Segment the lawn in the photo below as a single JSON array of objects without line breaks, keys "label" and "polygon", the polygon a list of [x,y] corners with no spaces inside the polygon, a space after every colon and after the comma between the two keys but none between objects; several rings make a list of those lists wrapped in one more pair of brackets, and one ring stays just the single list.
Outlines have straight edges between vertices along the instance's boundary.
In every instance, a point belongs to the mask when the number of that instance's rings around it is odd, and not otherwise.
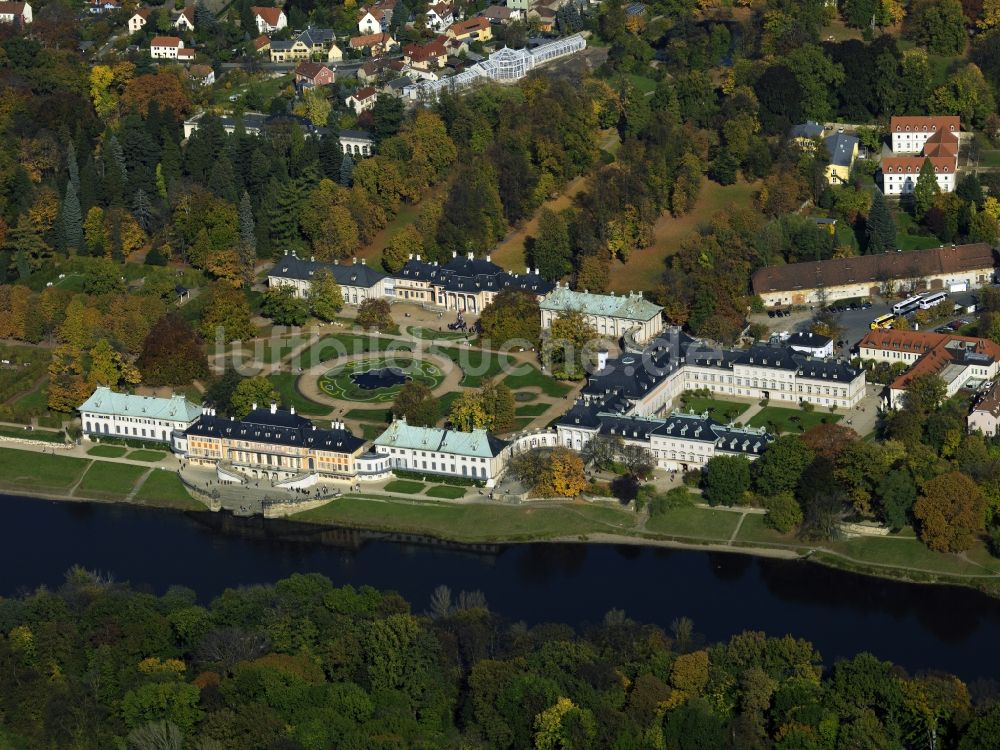
[{"label": "lawn", "polygon": [[425,487],[424,483],[406,480],[392,480],[384,486],[385,491],[403,494],[419,494]]},{"label": "lawn", "polygon": [[89,462],[87,459],[66,456],[46,454],[15,449],[0,448],[0,485],[6,489],[52,491],[69,490],[84,472]]},{"label": "lawn", "polygon": [[119,458],[123,456],[127,453],[128,449],[124,446],[99,444],[88,449],[87,454],[97,457],[110,458]]},{"label": "lawn", "polygon": [[539,388],[547,395],[554,397],[563,397],[572,390],[572,386],[558,381],[543,373],[532,365],[521,363],[516,366],[518,371],[504,379],[504,384],[513,391],[533,387]]},{"label": "lawn", "polygon": [[536,507],[489,505],[458,505],[424,502],[400,501],[385,497],[346,496],[314,509],[293,515],[290,519],[307,522],[339,524],[416,533],[434,534],[457,540],[472,541],[500,541],[565,536],[578,536],[601,531],[618,532],[634,528],[635,518],[631,512],[579,503],[553,507]]},{"label": "lawn", "polygon": [[943,574],[989,575],[1000,571],[1000,560],[993,560],[987,563],[989,569],[985,569],[971,561],[953,554],[938,553],[929,549],[920,541],[911,537],[904,538],[861,537],[838,542],[828,543],[824,546],[864,562],[919,570]]},{"label": "lawn", "polygon": [[796,544],[796,539],[791,535],[784,535],[767,526],[765,522],[765,516],[760,514],[748,514],[745,518],[736,539],[737,542],[771,544]]},{"label": "lawn", "polygon": [[117,500],[122,500],[131,492],[136,482],[148,469],[144,467],[134,466],[128,464],[94,461],[84,476],[77,489],[78,494],[87,497],[93,497]]},{"label": "lawn", "polygon": [[515,411],[515,415],[519,417],[533,417],[542,415],[551,408],[551,405],[546,403],[539,403],[537,404],[532,404],[516,407]]},{"label": "lawn", "polygon": [[128,458],[132,460],[146,462],[156,462],[161,460],[167,455],[165,451],[161,451],[142,449],[134,450],[128,454]]},{"label": "lawn", "polygon": [[454,331],[446,330],[440,331],[424,327],[414,326],[408,328],[409,334],[416,338],[431,340],[436,339],[451,340],[462,339],[466,338],[466,333],[461,331]]},{"label": "lawn", "polygon": [[711,181],[705,181],[693,209],[686,214],[675,218],[665,211],[654,225],[652,247],[632,252],[627,263],[613,262],[610,275],[609,289],[618,292],[627,292],[631,290],[648,290],[654,287],[663,274],[665,259],[677,251],[681,242],[700,226],[709,222],[716,213],[728,206],[744,206],[749,205],[757,185],[740,181],[730,186],[723,186]]},{"label": "lawn", "polygon": [[0,436],[15,438],[20,439],[41,441],[61,444],[65,442],[65,438],[63,432],[57,432],[34,429],[28,430],[21,427],[2,426],[0,429]]},{"label": "lawn", "polygon": [[[378,355],[337,365],[319,377],[318,386],[327,395],[334,399],[358,402],[379,403],[387,403],[393,401],[407,380],[412,380],[422,383],[432,390],[438,387],[446,375],[436,363],[424,359],[414,358],[408,354],[392,354],[388,355]],[[371,371],[393,369],[405,372],[405,379],[401,376],[394,382],[379,382],[380,387],[366,388],[354,380]]]},{"label": "lawn", "polygon": [[290,372],[276,372],[269,375],[269,380],[278,392],[283,405],[295,407],[296,411],[305,415],[319,416],[328,414],[331,410],[330,406],[319,404],[301,395],[296,386],[297,375]]},{"label": "lawn", "polygon": [[[461,348],[432,346],[431,352],[448,358],[461,368],[464,374],[461,384],[468,387],[478,387],[482,385],[483,381],[494,377],[502,371],[503,365],[498,354],[473,348]],[[509,364],[510,360],[505,357],[505,361]]]},{"label": "lawn", "polygon": [[351,409],[344,414],[345,418],[362,421],[377,422],[388,422],[391,417],[391,411],[387,409]]},{"label": "lawn", "polygon": [[187,510],[204,510],[205,506],[190,495],[175,472],[160,470],[154,470],[147,478],[135,495],[135,501],[139,503]]},{"label": "lawn", "polygon": [[457,499],[465,496],[466,488],[454,486],[442,485],[429,487],[425,494],[430,497],[446,499]]},{"label": "lawn", "polygon": [[627,74],[625,77],[641,94],[646,95],[655,92],[657,86],[657,82],[650,78],[635,74]]},{"label": "lawn", "polygon": [[372,352],[379,352],[388,350],[408,352],[412,350],[412,345],[396,339],[385,338],[346,333],[341,333],[324,337],[302,354],[300,366],[306,369],[325,362],[332,362],[342,357]]},{"label": "lawn", "polygon": [[526,429],[534,419],[531,417],[519,417],[514,419],[510,428],[504,431],[508,434],[519,432]]},{"label": "lawn", "polygon": [[366,440],[373,440],[380,436],[386,429],[386,424],[372,424],[364,423],[360,425],[362,432],[362,437]]},{"label": "lawn", "polygon": [[646,530],[655,533],[687,538],[728,541],[739,521],[740,515],[734,512],[701,508],[692,506],[673,508],[663,514],[650,517],[646,525]]},{"label": "lawn", "polygon": [[979,165],[983,167],[991,167],[993,168],[1000,167],[1000,149],[991,149],[989,150],[981,150],[979,157]]},{"label": "lawn", "polygon": [[809,412],[799,409],[767,406],[749,420],[748,427],[765,427],[771,430],[773,424],[779,433],[794,432],[802,432],[818,424],[825,423],[836,423],[842,419],[842,415],[819,409]]},{"label": "lawn", "polygon": [[463,395],[463,391],[452,391],[442,395],[439,401],[442,416],[447,416],[450,412],[452,406],[455,401]]},{"label": "lawn", "polygon": [[707,411],[714,419],[726,422],[734,421],[749,408],[749,404],[710,398],[693,397],[682,401],[679,406],[685,411],[692,410],[696,413],[701,414]]}]

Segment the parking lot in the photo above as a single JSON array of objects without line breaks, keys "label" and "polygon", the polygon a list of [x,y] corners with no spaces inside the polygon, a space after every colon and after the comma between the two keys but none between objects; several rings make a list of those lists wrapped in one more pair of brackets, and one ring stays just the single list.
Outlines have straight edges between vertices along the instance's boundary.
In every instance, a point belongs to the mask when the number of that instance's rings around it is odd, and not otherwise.
[{"label": "parking lot", "polygon": [[[877,317],[892,312],[892,307],[898,300],[887,301],[879,298],[873,298],[868,307],[856,306],[835,312],[836,319],[843,331],[840,340],[844,343],[834,349],[837,356],[849,357],[862,337],[869,332],[871,321]],[[767,313],[753,315],[750,321],[766,324],[774,334],[809,330],[820,308],[812,308],[808,310],[794,310],[782,317],[768,317]],[[975,304],[975,292],[958,292],[948,294],[948,301],[961,306],[961,310],[935,326],[958,319],[962,319],[972,322],[976,320],[977,314],[967,312],[968,307]],[[831,308],[844,307],[843,303],[832,303]]]}]

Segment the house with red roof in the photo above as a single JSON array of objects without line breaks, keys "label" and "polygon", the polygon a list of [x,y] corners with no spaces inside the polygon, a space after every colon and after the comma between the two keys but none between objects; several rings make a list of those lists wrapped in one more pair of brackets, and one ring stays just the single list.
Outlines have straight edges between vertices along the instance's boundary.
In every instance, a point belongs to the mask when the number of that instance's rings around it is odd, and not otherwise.
[{"label": "house with red roof", "polygon": [[374,87],[367,86],[359,89],[345,99],[345,105],[353,109],[359,117],[363,112],[373,109],[377,101],[378,95]]},{"label": "house with red roof", "polygon": [[408,44],[403,49],[403,61],[414,69],[423,70],[439,69],[445,66],[448,54],[444,41],[447,37],[441,37],[425,44]]},{"label": "house with red roof", "polygon": [[258,33],[265,34],[269,34],[287,27],[287,18],[283,11],[279,8],[254,6],[251,11],[257,26]]},{"label": "house with red roof", "polygon": [[890,122],[890,131],[893,155],[882,158],[883,192],[887,195],[908,195],[913,192],[922,167],[927,159],[931,162],[940,192],[953,192],[956,186],[959,146],[960,120],[959,116],[893,116]]},{"label": "house with red roof", "polygon": [[472,43],[476,41],[483,42],[489,41],[492,37],[492,31],[490,21],[482,16],[476,16],[466,20],[456,22],[449,26],[446,33],[449,38]]},{"label": "house with red roof", "polygon": [[297,86],[304,84],[316,87],[330,85],[335,82],[335,71],[321,63],[307,61],[303,61],[298,64],[294,70],[295,82]]},{"label": "house with red roof", "polygon": [[180,38],[171,36],[155,36],[150,43],[150,54],[153,59],[177,59],[179,55],[179,50],[184,49],[184,43]]},{"label": "house with red roof", "polygon": [[4,1],[0,3],[0,23],[7,24],[11,24],[26,25],[32,23],[33,16],[31,6],[25,2],[10,2]]},{"label": "house with red roof", "polygon": [[131,35],[141,30],[147,24],[151,12],[151,8],[139,7],[129,19],[127,23],[128,30]]},{"label": "house with red roof", "polygon": [[359,50],[369,49],[369,54],[373,57],[379,57],[390,49],[389,48],[396,45],[396,41],[390,33],[381,32],[375,34],[353,37],[349,41],[348,45],[350,49]]}]

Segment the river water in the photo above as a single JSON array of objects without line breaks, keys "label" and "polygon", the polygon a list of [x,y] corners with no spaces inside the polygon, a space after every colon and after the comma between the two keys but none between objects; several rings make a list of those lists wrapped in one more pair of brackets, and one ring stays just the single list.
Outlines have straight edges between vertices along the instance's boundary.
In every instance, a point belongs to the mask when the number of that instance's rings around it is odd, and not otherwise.
[{"label": "river water", "polygon": [[600,621],[609,609],[620,609],[633,619],[668,627],[674,618],[686,615],[709,641],[723,640],[746,629],[760,629],[771,635],[791,634],[812,641],[827,664],[865,649],[914,671],[939,668],[968,680],[1000,678],[1000,602],[968,589],[911,585],[849,574],[798,561],[773,560],[733,554],[589,544],[533,544],[467,549],[415,540],[394,541],[383,535],[205,513],[188,514],[118,505],[53,502],[0,495],[4,510],[4,542],[0,547],[0,595],[12,595],[40,585],[58,586],[68,568],[76,563],[130,582],[136,588],[162,593],[170,584],[189,586],[206,602],[228,587],[274,581],[295,572],[321,572],[337,585],[350,584],[397,590],[422,612],[436,586],[446,583],[453,591],[482,590],[492,610],[512,620],[565,622],[578,626]]}]

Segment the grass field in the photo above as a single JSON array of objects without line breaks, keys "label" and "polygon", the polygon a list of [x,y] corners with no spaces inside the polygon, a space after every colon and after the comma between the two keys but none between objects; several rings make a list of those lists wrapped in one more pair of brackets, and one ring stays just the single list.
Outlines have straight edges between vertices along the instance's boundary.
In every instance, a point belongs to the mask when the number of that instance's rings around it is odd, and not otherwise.
[{"label": "grass field", "polygon": [[421,382],[432,390],[438,387],[444,379],[445,374],[437,364],[428,360],[395,354],[387,356],[373,356],[369,358],[355,360],[336,366],[319,377],[318,386],[327,395],[335,399],[366,403],[391,403],[403,387],[406,381],[375,388],[365,388],[353,380],[370,371],[394,368],[405,374],[406,379]]},{"label": "grass field", "polygon": [[640,93],[644,95],[653,93],[656,89],[657,85],[656,81],[650,78],[635,74],[627,74],[625,77]]},{"label": "grass field", "polygon": [[551,405],[546,403],[538,403],[515,407],[515,415],[519,417],[531,417],[540,416],[551,408]]},{"label": "grass field", "polygon": [[739,521],[740,515],[734,512],[700,508],[692,506],[669,509],[665,514],[650,517],[646,525],[646,530],[655,533],[692,538],[728,541]]},{"label": "grass field", "polygon": [[431,340],[435,339],[450,340],[464,339],[466,336],[465,332],[445,330],[441,331],[429,328],[417,326],[408,327],[409,334],[416,338]]},{"label": "grass field", "polygon": [[554,397],[563,397],[572,390],[572,386],[558,381],[544,374],[532,365],[519,364],[517,369],[526,371],[522,373],[520,372],[507,376],[503,381],[505,385],[513,391],[533,387],[539,388],[547,395]]},{"label": "grass field", "polygon": [[981,150],[980,153],[979,165],[983,167],[991,167],[993,168],[1000,167],[1000,149]]},{"label": "grass field", "polygon": [[372,424],[364,423],[360,425],[362,432],[361,437],[366,440],[373,440],[380,436],[386,429],[386,424]]},{"label": "grass field", "polygon": [[436,354],[446,357],[461,368],[464,374],[461,385],[469,387],[479,387],[484,380],[495,377],[503,370],[500,355],[474,348],[464,349],[434,346],[431,351]]},{"label": "grass field", "polygon": [[77,489],[77,493],[86,497],[93,497],[117,500],[124,500],[134,487],[136,482],[148,469],[144,467],[118,463],[94,461],[84,476]]},{"label": "grass field", "polygon": [[794,544],[796,541],[792,535],[783,535],[767,526],[764,520],[765,516],[757,514],[748,514],[745,518],[736,539],[739,542],[773,544],[777,543]]},{"label": "grass field", "polygon": [[33,440],[63,444],[65,440],[63,433],[33,429],[34,430],[27,430],[21,427],[14,427],[4,426],[0,428],[0,436],[29,440]]},{"label": "grass field", "polygon": [[166,456],[166,452],[153,450],[141,449],[130,452],[127,457],[132,460],[147,462],[156,462],[161,460]]},{"label": "grass field", "polygon": [[393,480],[386,484],[384,489],[389,492],[405,494],[417,494],[424,490],[425,485],[423,483],[407,480]]},{"label": "grass field", "polygon": [[988,575],[1000,572],[1000,560],[993,559],[982,566],[957,555],[934,552],[916,538],[883,538],[861,537],[823,545],[859,560],[870,563],[916,569],[945,574]]},{"label": "grass field", "polygon": [[123,456],[127,453],[128,449],[124,446],[99,444],[88,449],[87,454],[97,457],[110,458],[119,458]]},{"label": "grass field", "polygon": [[756,185],[740,181],[730,186],[722,186],[707,179],[703,184],[697,201],[690,212],[677,218],[664,211],[654,226],[652,247],[633,252],[626,263],[613,262],[610,275],[609,289],[618,292],[627,292],[631,290],[648,290],[653,288],[663,274],[665,258],[677,251],[681,242],[701,225],[707,223],[717,212],[730,205],[743,206],[748,205],[756,189]]},{"label": "grass field", "polygon": [[324,337],[305,352],[302,358],[301,367],[306,368],[347,356],[372,352],[379,352],[391,349],[395,351],[408,352],[412,350],[412,345],[406,342],[393,339],[346,333],[342,333]]},{"label": "grass field", "polygon": [[749,408],[749,404],[708,398],[689,398],[678,405],[686,411],[692,410],[699,414],[706,412],[715,419],[726,422],[734,421]]},{"label": "grass field", "polygon": [[400,501],[388,498],[371,498],[350,496],[332,501],[320,507],[290,516],[291,520],[359,526],[368,528],[397,530],[412,533],[442,534],[452,539],[472,541],[512,540],[564,536],[577,536],[600,531],[620,531],[632,529],[635,521],[634,514],[627,511],[588,505],[582,503],[555,507],[517,507],[493,505],[457,505]]},{"label": "grass field", "polygon": [[278,392],[284,405],[293,406],[300,414],[316,416],[328,414],[331,410],[330,406],[319,404],[300,394],[295,384],[297,377],[293,372],[276,372],[269,375],[269,380]]},{"label": "grass field", "polygon": [[792,432],[802,432],[820,423],[835,423],[841,420],[843,415],[831,413],[826,410],[817,409],[811,412],[795,409],[769,406],[764,408],[749,420],[748,427],[765,427],[769,429],[774,425],[779,433]]},{"label": "grass field", "polygon": [[135,501],[141,503],[185,510],[204,510],[205,506],[189,494],[176,474],[170,471],[154,470],[148,477],[135,495]]},{"label": "grass field", "polygon": [[448,499],[455,499],[463,497],[467,488],[445,485],[431,486],[425,494],[430,497]]},{"label": "grass field", "polygon": [[391,411],[388,409],[351,409],[344,414],[345,418],[362,421],[375,422],[388,422],[391,417]]},{"label": "grass field", "polygon": [[65,456],[36,453],[27,453],[23,450],[0,448],[0,486],[9,489],[19,489],[27,491],[65,491],[70,489],[85,471],[89,462],[87,459]]}]

